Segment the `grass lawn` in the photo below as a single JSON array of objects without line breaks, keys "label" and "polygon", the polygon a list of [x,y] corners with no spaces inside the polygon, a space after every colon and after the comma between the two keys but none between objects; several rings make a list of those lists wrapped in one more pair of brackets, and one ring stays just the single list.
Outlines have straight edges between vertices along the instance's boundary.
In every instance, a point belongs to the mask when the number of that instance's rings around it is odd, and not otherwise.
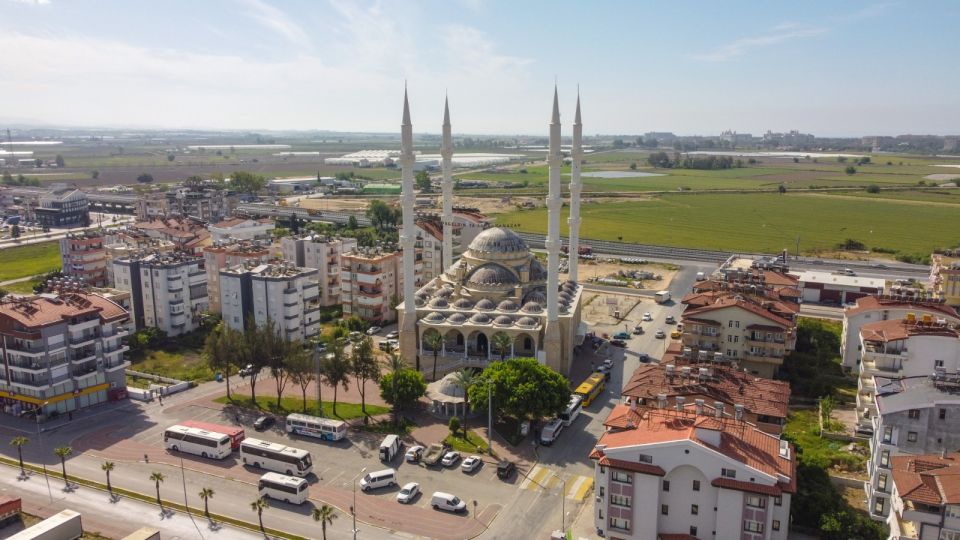
[{"label": "grass lawn", "polygon": [[462,437],[462,431],[455,435],[448,435],[443,442],[455,450],[468,454],[474,454],[481,453],[486,454],[488,449],[487,441],[472,430],[468,430],[466,438]]},{"label": "grass lawn", "polygon": [[126,377],[126,386],[143,389],[149,389],[153,381],[149,379],[131,375],[128,374]]},{"label": "grass lawn", "polygon": [[[258,386],[258,396],[255,404],[249,396],[233,394],[233,399],[229,400],[224,396],[214,400],[219,403],[236,405],[240,407],[267,411],[277,414],[299,413],[303,412],[303,399],[284,396],[281,400],[279,410],[276,406],[275,386],[270,385]],[[322,413],[317,414],[317,400],[308,398],[307,402],[306,413],[311,415],[346,420],[357,418],[364,416],[359,403],[338,402],[336,408],[336,414],[334,414],[332,401],[324,400]],[[377,405],[366,404],[367,415],[373,416],[388,413],[390,408]],[[270,390],[274,390],[274,395],[270,395]]]},{"label": "grass lawn", "polygon": [[140,358],[132,358],[131,370],[159,375],[185,381],[206,382],[214,379],[214,374],[202,359],[199,354],[193,351],[173,352],[158,350],[150,350]]},{"label": "grass lawn", "polygon": [[0,281],[4,281],[41,274],[60,269],[61,265],[59,242],[53,241],[6,248],[2,250],[0,260]]},{"label": "grass lawn", "polygon": [[[608,203],[587,204],[582,207],[581,237],[588,239],[622,240],[629,242],[741,252],[759,252],[774,253],[786,248],[793,251],[799,235],[801,252],[808,253],[831,250],[847,239],[861,240],[867,247],[891,249],[903,254],[926,255],[936,248],[955,247],[960,236],[960,224],[953,205],[924,205],[906,201],[786,193],[782,194],[668,194],[645,200]],[[521,231],[547,233],[546,209],[516,210],[496,216],[499,223],[514,224]],[[566,218],[561,218],[561,234],[566,234]]]},{"label": "grass lawn", "polygon": [[37,278],[10,284],[3,286],[3,289],[10,293],[19,294],[32,294],[34,290],[34,286],[40,283],[41,279]]},{"label": "grass lawn", "polygon": [[[843,472],[863,473],[866,461],[866,454],[851,453],[846,449],[850,443],[820,438],[816,410],[798,410],[790,413],[784,431],[785,435],[796,444],[803,456],[804,463],[815,463],[827,469],[832,469]],[[866,443],[858,440],[857,445],[865,449]]]}]

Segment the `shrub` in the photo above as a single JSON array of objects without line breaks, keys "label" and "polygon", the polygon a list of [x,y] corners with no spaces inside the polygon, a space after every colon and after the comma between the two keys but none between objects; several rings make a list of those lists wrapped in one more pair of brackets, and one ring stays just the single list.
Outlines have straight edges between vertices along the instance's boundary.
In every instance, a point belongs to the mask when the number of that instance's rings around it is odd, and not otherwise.
[{"label": "shrub", "polygon": [[874,184],[870,184],[866,189],[867,192],[872,194],[876,194],[880,192],[880,187]]},{"label": "shrub", "polygon": [[448,426],[451,434],[455,436],[457,435],[461,428],[461,423],[458,417],[454,416],[449,419]]}]

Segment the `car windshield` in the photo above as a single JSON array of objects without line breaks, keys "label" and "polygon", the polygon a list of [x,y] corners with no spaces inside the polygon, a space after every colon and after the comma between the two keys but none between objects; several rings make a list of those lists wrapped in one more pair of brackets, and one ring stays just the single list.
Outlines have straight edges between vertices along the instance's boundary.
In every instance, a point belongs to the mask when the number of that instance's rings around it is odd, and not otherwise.
[{"label": "car windshield", "polygon": [[461,501],[460,500],[458,497],[454,497],[451,501],[451,504],[455,505],[459,505]]}]

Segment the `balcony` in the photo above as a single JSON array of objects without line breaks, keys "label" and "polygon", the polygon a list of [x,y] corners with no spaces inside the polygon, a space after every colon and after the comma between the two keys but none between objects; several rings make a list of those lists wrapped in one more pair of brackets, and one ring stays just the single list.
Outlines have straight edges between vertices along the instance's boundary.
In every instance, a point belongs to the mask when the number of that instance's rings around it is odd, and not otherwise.
[{"label": "balcony", "polygon": [[6,347],[8,350],[17,352],[25,355],[36,356],[42,355],[44,353],[44,349],[38,340],[34,342],[7,342]]},{"label": "balcony", "polygon": [[768,354],[745,352],[744,358],[749,361],[755,362],[779,365],[783,363],[784,358],[781,354],[780,356]]},{"label": "balcony", "polygon": [[338,264],[335,263],[333,264],[328,265],[327,272],[328,275],[336,275],[340,273],[340,268]]},{"label": "balcony", "polygon": [[121,354],[129,351],[129,346],[125,345],[120,345],[110,348],[104,348],[102,352],[104,356],[116,354]]},{"label": "balcony", "polygon": [[12,369],[29,373],[40,374],[47,372],[47,366],[39,363],[26,361],[17,361],[10,359],[12,360],[8,360],[8,366]]},{"label": "balcony", "polygon": [[73,333],[80,333],[86,330],[98,327],[100,324],[100,318],[93,318],[88,320],[87,320],[69,324],[68,326],[68,330]]},{"label": "balcony", "polygon": [[900,371],[903,366],[903,361],[908,359],[907,354],[890,354],[864,351],[862,355],[861,370],[861,374],[894,374]]},{"label": "balcony", "polygon": [[382,288],[366,288],[358,287],[360,288],[355,288],[353,292],[357,294],[362,296],[373,297],[377,297],[382,296],[383,292]]},{"label": "balcony", "polygon": [[927,505],[907,500],[903,500],[903,510],[901,515],[903,520],[920,523],[939,524],[941,512],[938,506]]},{"label": "balcony", "polygon": [[761,336],[756,337],[748,335],[745,339],[746,343],[765,344],[770,344],[770,343],[783,345],[786,341],[784,339],[768,338]]},{"label": "balcony", "polygon": [[71,335],[69,341],[69,346],[72,348],[79,348],[91,344],[100,337],[95,333],[90,333],[83,335],[75,336]]},{"label": "balcony", "polygon": [[97,358],[96,349],[92,348],[87,350],[77,351],[70,357],[70,363],[74,365],[78,365],[91,360],[95,360]]},{"label": "balcony", "polygon": [[110,362],[106,362],[103,366],[105,371],[112,372],[121,369],[126,369],[131,365],[129,361],[121,360],[120,361]]},{"label": "balcony", "polygon": [[83,366],[71,370],[71,376],[75,378],[80,378],[96,374],[98,370],[96,363],[87,366]]}]

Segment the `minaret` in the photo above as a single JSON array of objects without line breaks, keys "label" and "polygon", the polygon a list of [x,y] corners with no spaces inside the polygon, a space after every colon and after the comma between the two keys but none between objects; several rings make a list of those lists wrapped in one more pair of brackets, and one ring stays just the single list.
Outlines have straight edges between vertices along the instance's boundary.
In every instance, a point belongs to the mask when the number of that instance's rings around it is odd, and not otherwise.
[{"label": "minaret", "polygon": [[547,160],[549,171],[546,204],[548,211],[548,232],[545,242],[547,253],[547,318],[544,337],[545,364],[559,371],[562,344],[558,319],[559,305],[559,257],[561,245],[560,236],[560,214],[562,205],[560,180],[562,163],[561,150],[561,128],[557,90],[555,86]]},{"label": "minaret", "polygon": [[401,152],[400,157],[402,188],[401,200],[402,216],[402,227],[399,238],[402,251],[403,293],[403,311],[400,323],[401,342],[400,353],[402,358],[409,363],[414,363],[417,348],[416,336],[415,277],[415,250],[416,234],[414,222],[415,215],[414,170],[415,158],[413,152],[412,131],[407,92],[405,87],[401,133]]},{"label": "minaret", "polygon": [[452,228],[453,213],[452,209],[453,201],[452,161],[453,149],[451,127],[449,113],[448,99],[445,98],[444,115],[442,130],[442,141],[440,151],[442,159],[442,232],[443,237],[442,252],[442,270],[446,270],[453,263]]},{"label": "minaret", "polygon": [[575,116],[571,157],[572,159],[570,191],[570,212],[568,220],[569,236],[569,279],[574,282],[578,281],[579,241],[580,209],[580,197],[582,188],[581,177],[581,164],[583,159],[582,138],[582,129],[579,90],[578,92]]}]

